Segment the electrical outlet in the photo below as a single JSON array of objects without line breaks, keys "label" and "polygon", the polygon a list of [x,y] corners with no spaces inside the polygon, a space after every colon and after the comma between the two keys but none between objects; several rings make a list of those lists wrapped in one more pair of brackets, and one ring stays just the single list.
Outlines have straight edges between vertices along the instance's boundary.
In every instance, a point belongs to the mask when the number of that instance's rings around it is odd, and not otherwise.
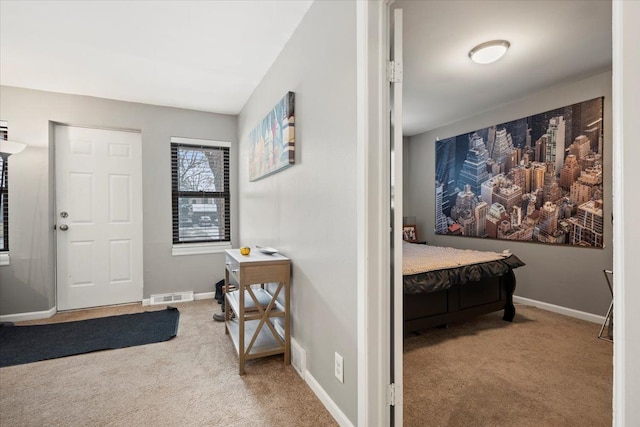
[{"label": "electrical outlet", "polygon": [[336,378],[342,383],[344,383],[343,366],[343,357],[335,351],[335,358],[334,373]]}]

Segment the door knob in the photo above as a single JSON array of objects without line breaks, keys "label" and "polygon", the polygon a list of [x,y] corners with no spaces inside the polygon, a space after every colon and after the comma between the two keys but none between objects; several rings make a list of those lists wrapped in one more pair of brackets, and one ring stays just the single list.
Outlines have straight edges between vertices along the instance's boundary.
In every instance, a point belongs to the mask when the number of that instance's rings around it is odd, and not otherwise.
[{"label": "door knob", "polygon": [[62,231],[67,231],[69,227],[68,226],[67,224],[63,224],[59,226],[59,229]]}]

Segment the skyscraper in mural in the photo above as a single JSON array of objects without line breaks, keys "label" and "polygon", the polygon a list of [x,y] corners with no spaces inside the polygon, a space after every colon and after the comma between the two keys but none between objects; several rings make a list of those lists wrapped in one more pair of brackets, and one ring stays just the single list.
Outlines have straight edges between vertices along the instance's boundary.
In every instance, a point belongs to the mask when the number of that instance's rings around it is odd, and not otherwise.
[{"label": "skyscraper in mural", "polygon": [[456,192],[456,149],[455,138],[450,138],[436,142],[436,157],[442,160],[436,164],[436,181],[442,184],[442,211],[448,214],[452,206]]},{"label": "skyscraper in mural", "polygon": [[443,212],[442,206],[443,204],[443,189],[444,185],[442,183],[436,187],[436,204],[435,208],[436,212],[435,221],[435,234],[446,234],[448,225],[447,222],[447,218]]},{"label": "skyscraper in mural", "polygon": [[571,228],[570,235],[570,241],[572,244],[586,246],[602,246],[603,242],[603,213],[602,200],[591,200],[579,206],[577,216],[569,219]]},{"label": "skyscraper in mural", "polygon": [[507,164],[507,159],[511,152],[514,148],[512,141],[511,134],[508,133],[504,127],[496,130],[495,135],[495,141],[493,146],[493,150],[490,154],[490,157],[498,164],[500,168],[500,172],[508,172],[505,168],[506,162]]},{"label": "skyscraper in mural", "polygon": [[558,116],[550,119],[547,131],[547,139],[545,161],[548,163],[553,163],[555,166],[555,172],[558,173],[561,171],[564,161],[565,143],[565,122],[562,116]]},{"label": "skyscraper in mural", "polygon": [[487,180],[490,176],[487,170],[487,161],[489,158],[489,154],[485,146],[483,139],[476,133],[469,137],[470,143],[470,148],[459,175],[459,188],[464,188],[468,185],[473,193],[479,197],[482,183]]}]

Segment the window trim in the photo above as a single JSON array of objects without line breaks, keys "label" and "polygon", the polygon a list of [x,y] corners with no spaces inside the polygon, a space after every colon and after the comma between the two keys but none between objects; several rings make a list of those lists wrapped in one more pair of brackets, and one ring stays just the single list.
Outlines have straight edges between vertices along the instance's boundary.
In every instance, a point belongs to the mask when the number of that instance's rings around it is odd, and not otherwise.
[{"label": "window trim", "polygon": [[221,253],[228,249],[232,248],[231,242],[212,242],[210,243],[189,243],[173,244],[172,249],[172,256],[197,255],[202,254]]},{"label": "window trim", "polygon": [[[201,254],[220,253],[227,249],[232,248],[231,239],[231,212],[226,219],[229,223],[229,240],[225,240],[206,242],[174,242],[174,214],[176,195],[174,185],[175,172],[171,163],[171,218],[172,224],[171,228],[172,248],[172,256],[195,255]],[[214,140],[180,137],[170,137],[170,149],[172,153],[174,144],[185,146],[225,148],[229,149],[229,158],[231,154],[231,142]],[[229,181],[226,183],[228,191],[227,201],[230,212],[231,206],[230,202],[231,198],[230,180],[231,168],[229,160]],[[173,153],[172,155],[171,161],[173,161]]]}]

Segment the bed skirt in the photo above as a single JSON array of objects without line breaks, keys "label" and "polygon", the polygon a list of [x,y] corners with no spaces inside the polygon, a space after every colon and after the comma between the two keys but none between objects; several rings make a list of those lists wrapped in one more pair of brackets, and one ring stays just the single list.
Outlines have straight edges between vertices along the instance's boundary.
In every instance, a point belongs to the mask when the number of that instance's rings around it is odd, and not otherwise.
[{"label": "bed skirt", "polygon": [[470,286],[485,279],[502,276],[509,273],[515,268],[526,265],[519,258],[512,254],[508,257],[499,260],[491,261],[428,272],[403,276],[403,280],[404,286],[402,291],[406,294],[421,294],[435,292],[445,290],[455,285],[461,285],[470,282]]},{"label": "bed skirt", "polygon": [[510,268],[506,273],[500,276],[486,277],[478,281],[473,281],[462,284],[454,284],[445,289],[433,292],[403,295],[403,303],[404,335],[423,329],[438,326],[445,326],[451,323],[464,321],[479,315],[504,310],[503,320],[511,322],[516,313],[513,301],[513,295],[516,285],[516,280],[513,272]]}]

